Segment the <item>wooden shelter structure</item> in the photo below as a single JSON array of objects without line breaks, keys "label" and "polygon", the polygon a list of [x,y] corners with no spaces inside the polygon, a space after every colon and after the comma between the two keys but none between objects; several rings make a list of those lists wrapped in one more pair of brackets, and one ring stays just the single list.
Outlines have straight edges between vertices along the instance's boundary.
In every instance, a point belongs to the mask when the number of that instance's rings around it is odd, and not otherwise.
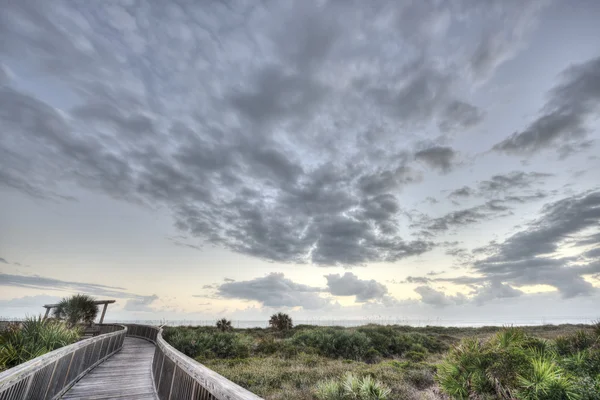
[{"label": "wooden shelter structure", "polygon": [[[99,321],[99,325],[103,323],[107,308],[108,304],[111,304],[116,302],[116,300],[97,300],[99,301],[94,301],[94,304],[98,306],[103,305],[103,310]],[[46,310],[45,314],[44,319],[48,318],[51,308],[55,308],[59,305],[57,304],[49,304],[42,307],[46,308]]]}]

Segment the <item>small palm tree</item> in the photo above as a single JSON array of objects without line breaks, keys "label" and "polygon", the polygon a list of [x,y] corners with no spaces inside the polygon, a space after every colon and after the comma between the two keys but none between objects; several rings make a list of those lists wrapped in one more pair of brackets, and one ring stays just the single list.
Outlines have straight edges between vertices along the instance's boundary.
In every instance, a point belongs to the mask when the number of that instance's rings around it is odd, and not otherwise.
[{"label": "small palm tree", "polygon": [[216,322],[216,326],[219,331],[224,332],[230,331],[233,329],[231,321],[226,319],[227,318],[222,318]]},{"label": "small palm tree", "polygon": [[293,328],[292,318],[288,315],[280,312],[272,315],[269,321],[269,325],[274,329],[278,331],[283,331],[288,330]]},{"label": "small palm tree", "polygon": [[81,294],[77,294],[68,298],[63,298],[58,304],[54,311],[54,317],[61,320],[65,320],[70,327],[71,327],[79,323],[84,323],[88,325],[92,324],[98,314],[98,307],[95,303],[95,299],[90,296]]}]

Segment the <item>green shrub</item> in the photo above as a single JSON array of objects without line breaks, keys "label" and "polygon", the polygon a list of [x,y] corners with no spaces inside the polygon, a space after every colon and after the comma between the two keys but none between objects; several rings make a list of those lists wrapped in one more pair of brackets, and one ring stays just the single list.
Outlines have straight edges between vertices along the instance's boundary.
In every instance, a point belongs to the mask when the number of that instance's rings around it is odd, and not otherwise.
[{"label": "green shrub", "polygon": [[366,363],[373,364],[378,362],[381,357],[381,355],[375,348],[371,347],[365,354],[363,357],[363,359]]},{"label": "green shrub", "polygon": [[405,357],[411,361],[415,362],[419,362],[423,361],[427,358],[427,354],[425,352],[419,351],[414,351],[412,350],[405,353]]},{"label": "green shrub", "polygon": [[566,356],[574,354],[578,352],[589,348],[596,343],[598,339],[595,335],[586,331],[582,330],[577,330],[574,334],[563,336],[557,337],[555,340],[555,348],[559,355]]},{"label": "green shrub", "polygon": [[435,383],[434,380],[434,374],[431,370],[425,369],[414,369],[408,370],[405,374],[405,379],[411,383],[414,386],[419,389],[425,389],[431,386]]},{"label": "green shrub", "polygon": [[36,318],[27,318],[20,326],[16,325],[11,326],[0,334],[0,370],[10,368],[59,348],[76,342],[82,334],[78,328],[70,328],[64,323],[41,318],[41,316]]},{"label": "green shrub", "polygon": [[368,351],[371,349],[371,343],[368,337],[364,333],[356,331],[337,330],[327,329],[315,329],[298,332],[291,339],[291,343],[297,346],[301,349],[313,349],[323,356],[334,358],[342,358],[356,360],[363,360]]},{"label": "green shrub", "polygon": [[595,379],[588,377],[579,378],[576,383],[580,397],[580,400],[600,400],[600,375]]},{"label": "green shrub", "polygon": [[251,338],[246,335],[236,333],[222,332],[217,332],[209,333],[201,330],[170,328],[164,330],[164,336],[165,340],[178,350],[190,357],[203,359],[208,358],[244,358],[250,355],[253,342]]}]

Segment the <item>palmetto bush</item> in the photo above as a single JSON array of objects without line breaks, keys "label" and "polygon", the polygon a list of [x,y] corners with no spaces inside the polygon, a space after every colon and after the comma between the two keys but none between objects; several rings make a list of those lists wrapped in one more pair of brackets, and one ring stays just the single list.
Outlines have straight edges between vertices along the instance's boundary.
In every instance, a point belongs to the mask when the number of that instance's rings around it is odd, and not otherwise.
[{"label": "palmetto bush", "polygon": [[493,398],[531,400],[596,400],[600,397],[589,397],[587,393],[591,393],[600,372],[600,353],[592,334],[584,331],[579,331],[571,335],[557,338],[553,343],[528,336],[518,328],[508,328],[499,332],[486,342],[473,338],[464,339],[456,346],[449,351],[445,359],[438,367],[437,379],[443,391],[454,398],[467,399],[489,396]]},{"label": "palmetto bush", "polygon": [[269,323],[270,327],[278,331],[285,331],[289,330],[293,328],[292,318],[288,315],[284,313],[278,312],[280,313],[274,314],[270,317]]},{"label": "palmetto bush", "polygon": [[20,327],[15,324],[0,334],[0,370],[10,368],[37,357],[51,351],[75,342],[80,338],[81,334],[80,330],[76,328],[70,328],[63,322],[44,319],[41,316],[29,318],[22,322]]},{"label": "palmetto bush", "polygon": [[341,381],[332,379],[323,381],[318,383],[315,392],[315,396],[320,400],[386,400],[391,392],[385,385],[369,376],[359,378],[348,372]]},{"label": "palmetto bush", "polygon": [[94,298],[82,294],[78,294],[67,298],[63,298],[58,304],[54,311],[54,317],[58,319],[66,321],[69,326],[73,326],[79,323],[91,324],[94,321],[98,314],[98,307],[95,303]]},{"label": "palmetto bush", "polygon": [[223,332],[227,332],[233,330],[232,323],[231,321],[226,319],[227,318],[222,318],[216,322],[216,326],[219,331]]},{"label": "palmetto bush", "polygon": [[530,360],[530,365],[524,369],[523,373],[518,375],[518,389],[515,391],[518,398],[524,400],[549,400],[578,399],[580,398],[574,377],[566,373],[552,358],[548,357],[545,358],[537,357]]}]

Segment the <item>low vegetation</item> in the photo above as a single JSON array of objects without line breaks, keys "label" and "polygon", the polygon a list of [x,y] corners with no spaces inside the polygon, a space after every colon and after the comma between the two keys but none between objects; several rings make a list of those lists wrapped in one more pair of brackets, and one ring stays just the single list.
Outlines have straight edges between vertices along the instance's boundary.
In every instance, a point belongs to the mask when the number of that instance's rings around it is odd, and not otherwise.
[{"label": "low vegetation", "polygon": [[79,328],[70,328],[63,322],[33,317],[27,319],[21,323],[12,325],[0,333],[0,371],[11,368],[56,349],[76,342],[81,337],[81,332]]},{"label": "low vegetation", "polygon": [[527,334],[525,330],[516,328],[509,328],[495,334],[491,339],[485,341],[475,338],[467,338],[451,349],[446,357],[438,366],[437,378],[442,389],[454,398],[461,399],[484,398],[496,398],[534,400],[572,399],[577,400],[600,400],[600,336],[596,330],[579,330],[572,334],[558,337],[550,341]]},{"label": "low vegetation", "polygon": [[526,327],[521,329],[496,327],[462,328],[389,326],[371,325],[353,328],[304,326],[292,326],[290,318],[287,329],[280,329],[276,323],[267,329],[234,329],[222,332],[215,327],[171,327],[165,329],[164,338],[181,351],[231,380],[266,399],[302,400],[438,399],[564,399],[599,400],[600,386],[600,326],[573,325]]}]

